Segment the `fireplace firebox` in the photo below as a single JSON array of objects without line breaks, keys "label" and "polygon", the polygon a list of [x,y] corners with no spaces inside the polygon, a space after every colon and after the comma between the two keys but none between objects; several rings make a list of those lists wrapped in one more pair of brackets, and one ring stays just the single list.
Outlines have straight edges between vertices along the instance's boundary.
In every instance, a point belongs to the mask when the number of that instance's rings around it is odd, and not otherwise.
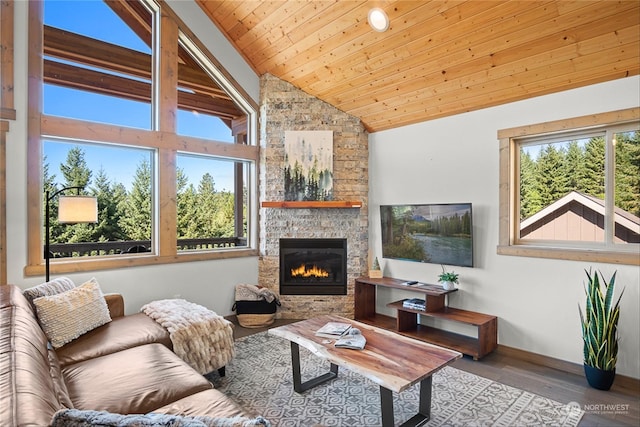
[{"label": "fireplace firebox", "polygon": [[280,240],[280,295],[347,295],[347,239],[322,239],[289,238]]}]

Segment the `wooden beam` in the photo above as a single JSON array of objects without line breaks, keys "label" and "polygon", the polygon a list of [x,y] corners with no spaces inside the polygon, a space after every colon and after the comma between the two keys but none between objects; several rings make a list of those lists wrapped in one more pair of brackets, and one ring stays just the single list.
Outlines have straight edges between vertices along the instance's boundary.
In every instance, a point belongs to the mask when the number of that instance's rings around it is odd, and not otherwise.
[{"label": "wooden beam", "polygon": [[241,135],[242,137],[239,141],[236,137],[236,143],[246,144],[246,137],[248,130],[248,123],[247,116],[244,116],[237,119],[234,119],[231,124],[232,135],[236,136]]},{"label": "wooden beam", "polygon": [[[126,74],[145,79],[151,79],[151,63],[152,59],[150,55],[120,46],[115,45],[45,25],[44,48],[45,55],[79,63],[85,65],[103,68],[116,72]],[[230,96],[223,90],[203,71],[198,67],[192,67],[181,63],[178,67],[178,82],[179,86],[193,91],[205,93],[217,98],[231,100]]]},{"label": "wooden beam", "polygon": [[[150,49],[151,47],[151,30],[153,23],[153,16],[141,2],[123,1],[108,1],[107,4],[131,29]],[[198,65],[185,50],[179,46],[178,51],[179,62],[193,68]]]},{"label": "wooden beam", "polygon": [[[151,102],[151,84],[140,81],[66,64],[44,60],[44,82],[104,95],[116,96],[121,98],[149,103]],[[244,113],[239,111],[232,101],[211,97],[210,94],[192,93],[178,91],[178,108],[215,116],[227,120],[236,118]]]},{"label": "wooden beam", "polygon": [[43,196],[41,176],[42,164],[41,124],[42,104],[42,60],[39,52],[42,52],[42,28],[44,3],[34,1],[28,3],[29,14],[28,23],[28,71],[27,94],[28,98],[27,107],[27,201],[27,239],[28,265],[39,266],[39,274],[43,274],[44,253],[43,246],[43,206],[42,202]]},{"label": "wooden beam", "polygon": [[[57,136],[84,141],[109,142],[117,141],[127,145],[132,145],[141,147],[183,150],[198,154],[217,156],[233,159],[245,159],[256,162],[259,160],[259,147],[255,145],[250,145],[227,142],[213,141],[209,139],[200,138],[163,132],[154,132],[122,126],[90,122],[62,117],[54,117],[43,115],[37,124],[41,134],[51,137]],[[35,174],[39,171],[37,166]]]},{"label": "wooden beam", "polygon": [[105,3],[136,35],[151,49],[152,39],[151,30],[152,32],[153,16],[141,2],[137,1],[106,1]]}]

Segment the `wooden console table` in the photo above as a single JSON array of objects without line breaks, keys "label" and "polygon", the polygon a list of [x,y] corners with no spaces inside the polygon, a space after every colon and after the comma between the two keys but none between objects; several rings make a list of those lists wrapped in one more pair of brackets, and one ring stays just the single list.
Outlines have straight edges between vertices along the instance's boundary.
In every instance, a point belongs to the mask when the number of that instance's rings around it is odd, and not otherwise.
[{"label": "wooden console table", "polygon": [[[406,336],[452,349],[471,356],[477,360],[494,350],[497,346],[497,317],[490,315],[449,307],[445,304],[445,296],[458,290],[444,290],[441,286],[425,284],[411,285],[405,285],[406,281],[387,277],[379,278],[359,277],[355,282],[355,320],[394,331]],[[397,309],[397,317],[393,318],[376,312],[376,290],[378,286],[405,290],[422,293],[426,302],[426,310],[416,310],[403,307],[403,300],[388,303],[387,306]],[[418,315],[475,326],[477,330],[477,337],[463,335],[420,324],[417,320]]]}]

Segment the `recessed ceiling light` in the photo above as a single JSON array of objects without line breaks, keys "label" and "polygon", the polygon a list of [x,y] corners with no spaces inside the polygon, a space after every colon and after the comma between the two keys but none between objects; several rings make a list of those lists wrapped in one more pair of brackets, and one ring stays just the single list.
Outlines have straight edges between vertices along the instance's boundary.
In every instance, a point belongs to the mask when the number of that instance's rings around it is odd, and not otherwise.
[{"label": "recessed ceiling light", "polygon": [[378,8],[372,8],[368,14],[368,20],[369,24],[372,28],[374,30],[378,32],[382,32],[386,31],[389,27],[389,19],[386,13],[382,9]]}]

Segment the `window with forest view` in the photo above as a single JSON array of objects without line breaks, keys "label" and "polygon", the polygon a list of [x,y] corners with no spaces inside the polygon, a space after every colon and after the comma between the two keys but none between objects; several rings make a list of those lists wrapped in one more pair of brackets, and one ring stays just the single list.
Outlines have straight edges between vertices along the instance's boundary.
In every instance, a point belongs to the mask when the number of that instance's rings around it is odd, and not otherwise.
[{"label": "window with forest view", "polygon": [[[30,238],[28,271],[38,274],[43,258],[44,191],[53,192],[69,186],[83,187],[81,193],[98,198],[98,222],[94,224],[59,224],[57,220],[57,198],[52,199],[50,215],[52,268],[54,272],[66,271],[64,262],[55,263],[56,258],[82,257],[95,259],[105,265],[124,256],[141,263],[214,258],[222,251],[239,255],[254,254],[256,245],[251,205],[256,193],[256,163],[259,156],[256,141],[256,105],[220,70],[217,62],[179,22],[166,4],[151,0],[129,1],[95,1],[87,2],[46,0],[30,4],[30,24],[42,32],[42,61],[31,61],[30,75],[41,75],[40,95],[30,97],[30,129],[39,131],[29,135],[29,164],[39,165],[40,175],[29,173],[29,199],[39,202],[40,209],[29,208],[29,223],[40,225],[38,239]],[[158,26],[162,7],[163,25]],[[153,255],[153,260],[144,261],[146,255]],[[83,269],[77,264],[68,271]]]},{"label": "window with forest view", "polygon": [[[98,224],[70,224],[60,225],[57,220],[58,198],[52,198],[50,209],[50,227],[51,254],[56,257],[63,257],[85,255],[107,255],[153,251],[151,244],[153,194],[152,187],[152,168],[154,155],[153,150],[94,144],[79,144],[75,142],[63,142],[51,140],[43,140],[44,149],[43,182],[45,190],[52,194],[59,189],[67,187],[83,187],[81,194],[97,197],[98,207]],[[108,159],[120,159],[117,169]],[[105,164],[109,164],[109,170],[105,169]]]},{"label": "window with forest view", "polygon": [[[177,159],[177,218],[178,244],[179,250],[192,250],[242,246],[246,246],[247,206],[246,202],[247,194],[246,188],[241,188],[236,192],[233,187],[235,182],[247,182],[249,167],[246,163],[179,153]],[[197,183],[191,182],[184,171],[193,169],[206,170]],[[234,180],[236,174],[240,174],[239,180]],[[216,240],[211,240],[210,236],[215,236]]]},{"label": "window with forest view", "polygon": [[533,137],[516,140],[519,154],[519,238],[522,243],[546,244],[560,246],[591,247],[636,248],[640,240],[640,132],[637,124],[622,126],[612,126],[603,129],[543,137]]}]

